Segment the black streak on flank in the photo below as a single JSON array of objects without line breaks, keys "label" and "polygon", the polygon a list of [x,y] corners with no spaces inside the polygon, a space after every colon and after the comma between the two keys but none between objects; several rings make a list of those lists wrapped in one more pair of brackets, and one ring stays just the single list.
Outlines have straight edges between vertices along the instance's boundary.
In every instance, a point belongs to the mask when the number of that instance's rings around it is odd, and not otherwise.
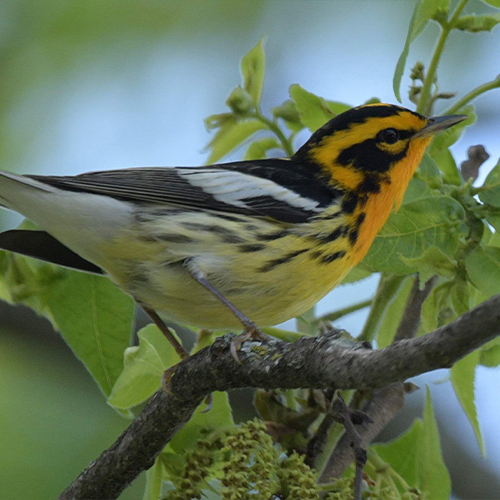
[{"label": "black streak on flank", "polygon": [[233,231],[225,227],[213,224],[206,224],[191,222],[183,222],[182,225],[187,229],[198,231],[203,231],[223,235],[229,236],[234,235]]},{"label": "black streak on flank", "polygon": [[245,243],[244,239],[234,234],[230,234],[226,235],[222,235],[221,238],[224,243],[235,244]]},{"label": "black streak on flank", "polygon": [[239,248],[241,252],[247,253],[260,251],[265,249],[267,245],[261,244],[244,244],[246,245],[241,245]]},{"label": "black streak on flank", "polygon": [[220,236],[223,242],[231,244],[245,243],[244,239],[237,235],[232,230],[219,225],[211,224],[206,224],[187,222],[181,224],[187,229],[197,231],[202,231],[214,234]]},{"label": "black streak on flank", "polygon": [[230,221],[241,222],[241,218],[240,217],[224,214],[222,214],[214,212],[214,213],[210,214],[214,217],[220,218],[221,219]]},{"label": "black streak on flank", "polygon": [[270,261],[258,270],[262,272],[266,272],[271,270],[282,264],[289,262],[299,255],[308,251],[310,249],[304,249],[292,252],[278,259],[275,259]]},{"label": "black streak on flank", "polygon": [[342,211],[338,210],[340,211],[324,216],[321,217],[322,220],[333,220],[337,218],[342,215]]},{"label": "black streak on flank", "polygon": [[314,237],[315,240],[319,240],[322,242],[332,242],[341,237],[345,236],[347,233],[348,229],[345,225],[341,225],[329,234],[325,236],[318,236]]},{"label": "black streak on flank", "polygon": [[343,251],[339,251],[334,253],[325,255],[322,258],[322,263],[330,263],[345,256],[347,252]]},{"label": "black streak on flank", "polygon": [[311,259],[314,260],[319,258],[323,256],[323,253],[319,251],[314,251],[309,254]]},{"label": "black streak on flank", "polygon": [[256,238],[261,241],[272,241],[283,237],[288,235],[288,231],[284,230],[282,230],[275,232],[271,233],[261,234],[256,235]]},{"label": "black streak on flank", "polygon": [[191,237],[181,234],[159,234],[154,238],[152,239],[163,241],[175,243],[191,243],[194,241]]}]

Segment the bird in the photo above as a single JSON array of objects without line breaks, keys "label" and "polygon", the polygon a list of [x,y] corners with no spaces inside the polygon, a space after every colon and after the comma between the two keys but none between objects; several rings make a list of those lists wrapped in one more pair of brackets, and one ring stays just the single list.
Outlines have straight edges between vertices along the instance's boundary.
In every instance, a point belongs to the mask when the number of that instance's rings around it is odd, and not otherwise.
[{"label": "bird", "polygon": [[0,170],[0,207],[19,212],[38,226],[39,230],[9,230],[0,234],[0,248],[89,273],[104,274],[140,304],[172,343],[182,359],[188,354],[166,327],[159,313],[178,323],[219,330],[244,329],[232,354],[249,338],[262,338],[261,327],[275,325],[302,314],[335,287],[365,255],[393,209],[399,208],[408,184],[435,134],[466,119],[466,115],[427,117],[397,105],[377,103],[354,107],[336,116],[316,131],[292,157],[233,162],[197,167],[146,167],[84,173],[76,176],[19,175]]}]

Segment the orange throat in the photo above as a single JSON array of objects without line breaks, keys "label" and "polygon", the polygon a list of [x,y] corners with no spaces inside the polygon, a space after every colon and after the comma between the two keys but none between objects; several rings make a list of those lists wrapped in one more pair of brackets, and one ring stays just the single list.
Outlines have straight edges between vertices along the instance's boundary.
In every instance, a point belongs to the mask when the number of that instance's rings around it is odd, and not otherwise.
[{"label": "orange throat", "polygon": [[389,217],[393,207],[398,210],[403,200],[404,195],[410,181],[422,158],[426,148],[432,138],[422,138],[421,140],[411,143],[407,154],[404,163],[398,163],[389,170],[388,182],[382,183],[380,192],[366,194],[367,202],[363,205],[359,204],[352,215],[351,223],[354,224],[364,212],[364,219],[359,229],[358,237],[353,249],[353,265],[359,263],[367,253],[375,238],[386,222]]}]

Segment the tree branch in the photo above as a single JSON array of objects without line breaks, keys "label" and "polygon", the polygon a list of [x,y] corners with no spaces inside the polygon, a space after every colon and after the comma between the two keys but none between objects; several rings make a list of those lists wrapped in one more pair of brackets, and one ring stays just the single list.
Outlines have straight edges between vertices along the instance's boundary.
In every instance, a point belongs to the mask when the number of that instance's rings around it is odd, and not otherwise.
[{"label": "tree branch", "polygon": [[[496,295],[452,322],[425,336],[402,340],[380,350],[358,348],[350,349],[335,339],[335,331],[319,337],[308,337],[291,344],[272,339],[265,346],[258,342],[245,342],[239,352],[240,365],[231,357],[230,346],[233,335],[220,336],[213,344],[180,363],[171,382],[172,395],[160,391],[153,396],[142,412],[109,449],[89,465],[59,498],[65,500],[116,498],[121,492],[138,474],[152,465],[155,458],[171,438],[187,421],[206,395],[212,392],[246,387],[279,388],[379,389],[431,370],[450,367],[461,358],[500,334],[500,295]],[[364,407],[365,412],[376,421],[383,420]],[[375,405],[372,397],[370,404]]]}]

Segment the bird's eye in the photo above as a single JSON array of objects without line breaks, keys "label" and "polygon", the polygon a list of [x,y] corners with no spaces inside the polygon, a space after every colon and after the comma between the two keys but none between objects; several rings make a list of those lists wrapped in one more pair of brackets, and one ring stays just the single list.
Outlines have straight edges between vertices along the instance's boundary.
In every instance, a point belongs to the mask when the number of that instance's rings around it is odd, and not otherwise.
[{"label": "bird's eye", "polygon": [[384,142],[388,144],[392,144],[396,143],[399,139],[399,133],[396,129],[390,128],[381,131],[378,135],[378,140]]}]

